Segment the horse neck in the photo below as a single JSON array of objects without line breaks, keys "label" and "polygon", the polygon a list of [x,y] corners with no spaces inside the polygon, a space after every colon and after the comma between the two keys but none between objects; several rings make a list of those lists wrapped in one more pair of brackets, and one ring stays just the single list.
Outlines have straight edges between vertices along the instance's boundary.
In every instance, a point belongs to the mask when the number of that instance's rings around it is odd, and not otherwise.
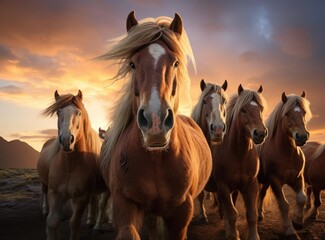
[{"label": "horse neck", "polygon": [[244,154],[253,149],[254,149],[254,145],[252,139],[247,137],[244,132],[242,127],[240,127],[237,123],[233,122],[232,123],[227,132],[223,141],[224,145],[228,145],[228,148],[236,151],[236,154],[244,156]]},{"label": "horse neck", "polygon": [[199,124],[198,124],[202,131],[209,145],[210,145],[211,141],[211,137],[209,132],[209,128],[207,123],[205,119],[202,120],[202,117],[200,117],[200,120]]},{"label": "horse neck", "polygon": [[287,150],[288,151],[294,151],[298,148],[297,147],[294,140],[288,136],[288,135],[282,128],[282,121],[280,120],[277,125],[276,128],[277,126],[275,133],[273,137],[269,139],[269,141],[273,141],[278,147],[278,148],[282,148]]}]

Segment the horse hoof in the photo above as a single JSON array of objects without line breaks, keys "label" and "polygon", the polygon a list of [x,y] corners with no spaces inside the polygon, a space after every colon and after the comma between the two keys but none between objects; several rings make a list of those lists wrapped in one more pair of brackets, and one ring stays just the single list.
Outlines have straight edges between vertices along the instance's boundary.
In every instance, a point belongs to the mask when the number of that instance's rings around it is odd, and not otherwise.
[{"label": "horse hoof", "polygon": [[99,235],[104,233],[105,232],[101,229],[92,229],[91,233],[95,235]]},{"label": "horse hoof", "polygon": [[295,233],[291,235],[288,235],[284,238],[287,240],[301,240],[301,239],[297,233]]},{"label": "horse hoof", "polygon": [[303,224],[298,224],[294,222],[292,222],[293,226],[296,230],[301,230],[303,228]]},{"label": "horse hoof", "polygon": [[207,217],[201,217],[199,220],[200,223],[205,224],[209,223],[209,221]]},{"label": "horse hoof", "polygon": [[87,224],[87,229],[92,230],[95,225],[93,224]]}]

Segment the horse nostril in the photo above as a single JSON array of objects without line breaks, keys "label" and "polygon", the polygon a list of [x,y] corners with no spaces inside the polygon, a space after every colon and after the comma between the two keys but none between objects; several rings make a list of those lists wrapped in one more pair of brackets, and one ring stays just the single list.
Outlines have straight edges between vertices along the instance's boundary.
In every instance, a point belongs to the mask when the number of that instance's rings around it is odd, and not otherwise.
[{"label": "horse nostril", "polygon": [[164,121],[164,126],[168,128],[169,129],[171,129],[174,125],[174,115],[172,110],[170,108],[169,110],[168,108],[166,117]]},{"label": "horse nostril", "polygon": [[298,131],[295,135],[295,137],[298,141],[300,138]]},{"label": "horse nostril", "polygon": [[213,124],[210,124],[210,131],[213,132],[215,131],[215,128]]},{"label": "horse nostril", "polygon": [[145,115],[145,111],[144,109],[140,109],[138,112],[137,117],[138,125],[141,129],[145,129],[149,128],[149,122]]},{"label": "horse nostril", "polygon": [[253,136],[255,137],[259,137],[259,134],[257,130],[255,129],[253,132]]},{"label": "horse nostril", "polygon": [[71,135],[70,139],[70,143],[71,145],[74,141],[74,135]]},{"label": "horse nostril", "polygon": [[59,143],[62,144],[63,144],[62,136],[60,134],[59,139]]}]

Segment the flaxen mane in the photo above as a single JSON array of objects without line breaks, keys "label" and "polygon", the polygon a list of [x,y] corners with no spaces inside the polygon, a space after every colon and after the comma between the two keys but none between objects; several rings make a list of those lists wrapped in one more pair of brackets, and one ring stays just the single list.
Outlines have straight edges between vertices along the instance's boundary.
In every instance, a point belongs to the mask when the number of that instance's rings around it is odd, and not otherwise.
[{"label": "flaxen mane", "polygon": [[291,110],[298,104],[300,105],[302,109],[306,112],[305,118],[307,123],[312,117],[312,114],[310,109],[310,105],[309,101],[302,97],[295,95],[289,95],[288,94],[286,103],[280,102],[277,105],[268,118],[266,122],[266,125],[268,129],[269,134],[269,138],[273,137],[276,131],[277,123],[279,119],[285,117],[286,114]]},{"label": "flaxen mane", "polygon": [[[87,112],[81,99],[78,97],[71,94],[68,94],[64,95],[60,95],[60,97],[51,105],[42,112],[43,115],[48,116],[52,116],[59,110],[70,105],[74,105],[79,109],[80,109],[82,113],[83,125],[84,130],[83,132],[86,143],[89,151],[97,153],[99,153],[101,145],[101,142],[96,132],[92,129],[89,117]],[[51,152],[52,156],[54,156],[60,148],[59,149],[59,144],[58,137],[56,137],[56,140],[51,143],[51,147],[52,151]]]},{"label": "flaxen mane", "polygon": [[237,119],[240,112],[241,108],[252,101],[254,101],[261,106],[263,112],[266,107],[266,102],[263,96],[257,92],[246,89],[242,91],[240,95],[233,95],[228,102],[227,106],[226,123],[229,129],[231,126],[233,119]]},{"label": "flaxen mane", "polygon": [[219,86],[215,84],[207,83],[206,86],[202,92],[199,99],[198,103],[194,106],[191,116],[194,121],[195,121],[198,125],[201,117],[201,113],[203,104],[203,100],[212,89],[215,89],[212,91],[216,92],[219,88],[220,89],[221,97],[224,97],[222,98],[227,99],[227,96],[224,90]]},{"label": "flaxen mane", "polygon": [[178,71],[176,76],[180,90],[185,88],[188,93],[188,88],[190,82],[186,66],[188,58],[190,59],[195,67],[195,62],[190,44],[185,31],[184,28],[181,36],[169,29],[172,19],[167,17],[160,17],[155,19],[150,18],[142,20],[139,24],[130,29],[127,35],[117,38],[115,43],[108,52],[98,57],[99,60],[108,60],[118,64],[120,67],[117,73],[112,80],[126,79],[124,86],[120,93],[120,97],[113,106],[111,115],[112,127],[109,133],[109,138],[106,139],[103,144],[101,156],[105,156],[102,167],[104,167],[108,164],[112,150],[116,144],[121,134],[132,119],[132,108],[133,96],[132,79],[129,75],[131,68],[129,64],[130,62],[130,58],[141,48],[160,39],[175,53],[179,63]]}]

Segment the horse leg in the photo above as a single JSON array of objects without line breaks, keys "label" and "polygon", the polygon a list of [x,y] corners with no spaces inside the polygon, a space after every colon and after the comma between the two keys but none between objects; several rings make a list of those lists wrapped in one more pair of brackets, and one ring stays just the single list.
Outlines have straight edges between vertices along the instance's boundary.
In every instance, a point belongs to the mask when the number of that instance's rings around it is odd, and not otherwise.
[{"label": "horse leg", "polygon": [[43,183],[42,184],[41,201],[42,216],[43,215],[47,215],[49,211],[48,200],[47,196],[48,190],[48,186]]},{"label": "horse leg", "polygon": [[301,240],[297,233],[296,232],[289,217],[289,206],[288,202],[285,197],[283,192],[282,185],[277,179],[273,178],[271,178],[271,187],[277,199],[279,206],[282,218],[284,222],[285,228],[285,236],[291,239]]},{"label": "horse leg", "polygon": [[257,227],[257,201],[259,188],[257,180],[256,180],[251,184],[243,191],[241,191],[245,203],[246,209],[246,216],[248,227],[248,231],[247,235],[248,235],[247,239],[250,240],[259,240],[260,238],[258,234]]},{"label": "horse leg", "polygon": [[235,207],[236,205],[237,200],[238,196],[238,192],[239,194],[238,190],[236,190],[231,194],[232,196],[232,200]]},{"label": "horse leg", "polygon": [[65,201],[60,197],[61,196],[51,189],[49,189],[48,194],[49,213],[46,220],[46,226],[47,240],[54,240],[58,239],[58,227],[61,220],[61,218],[62,208]]},{"label": "horse leg", "polygon": [[269,185],[263,184],[262,185],[259,192],[258,201],[258,221],[260,221],[260,222],[264,220],[264,209],[263,204],[265,196],[266,196],[267,190],[269,187]]},{"label": "horse leg", "polygon": [[92,195],[89,202],[88,206],[88,210],[87,219],[86,223],[89,229],[93,228],[95,224],[95,216],[96,216],[98,211],[97,209],[98,201],[98,197],[96,195]]},{"label": "horse leg", "polygon": [[311,186],[306,184],[307,185],[306,188],[306,192],[307,198],[306,203],[305,207],[306,205],[306,209],[310,209],[311,207],[311,198],[312,188]]},{"label": "horse leg", "polygon": [[206,210],[204,206],[204,189],[197,197],[197,198],[199,202],[199,218],[201,222],[208,223],[208,218],[206,212]]},{"label": "horse leg", "polygon": [[306,195],[304,191],[304,180],[303,176],[301,176],[297,178],[295,185],[292,186],[292,187],[296,194],[296,203],[293,215],[293,220],[292,218],[293,226],[297,229],[302,229],[304,223],[303,212],[304,207],[306,202]]},{"label": "horse leg", "polygon": [[314,219],[316,219],[318,215],[318,207],[321,205],[320,190],[314,187],[313,186],[312,192],[313,190],[314,200],[314,206],[309,217],[309,218]]},{"label": "horse leg", "polygon": [[126,199],[119,193],[115,193],[113,196],[113,219],[117,237],[116,236],[116,240],[140,240],[139,231],[143,223],[144,215],[144,210],[134,202]]},{"label": "horse leg", "polygon": [[106,207],[108,204],[108,200],[110,196],[110,193],[108,191],[106,191],[99,195],[101,196],[100,197],[98,207],[98,215],[96,220],[96,224],[94,228],[95,231],[101,231],[102,229],[102,225],[104,221],[104,216],[106,212]]},{"label": "horse leg", "polygon": [[187,196],[185,202],[181,204],[178,208],[174,210],[172,216],[165,218],[165,221],[168,233],[168,236],[170,240],[185,240],[187,237],[187,229],[193,215],[194,209],[194,205],[193,200],[191,196]]},{"label": "horse leg", "polygon": [[239,233],[236,227],[236,225],[237,217],[238,213],[232,201],[232,197],[228,187],[224,186],[218,188],[218,196],[222,212],[222,214],[224,218],[226,231],[226,238],[228,239],[235,240],[239,240]]},{"label": "horse leg", "polygon": [[70,240],[78,240],[79,238],[80,232],[80,228],[83,214],[85,209],[86,209],[87,205],[89,202],[90,197],[91,196],[88,195],[73,199],[73,213],[70,220],[70,225],[71,233]]}]

